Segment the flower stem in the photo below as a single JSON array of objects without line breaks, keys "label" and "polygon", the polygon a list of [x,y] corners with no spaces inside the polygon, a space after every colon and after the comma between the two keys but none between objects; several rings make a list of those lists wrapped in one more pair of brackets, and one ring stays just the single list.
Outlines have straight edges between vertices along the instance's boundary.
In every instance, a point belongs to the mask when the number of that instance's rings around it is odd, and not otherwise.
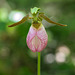
[{"label": "flower stem", "polygon": [[40,52],[38,52],[38,63],[37,67],[38,73],[37,75],[40,75],[40,58],[41,60],[40,56],[41,56]]}]

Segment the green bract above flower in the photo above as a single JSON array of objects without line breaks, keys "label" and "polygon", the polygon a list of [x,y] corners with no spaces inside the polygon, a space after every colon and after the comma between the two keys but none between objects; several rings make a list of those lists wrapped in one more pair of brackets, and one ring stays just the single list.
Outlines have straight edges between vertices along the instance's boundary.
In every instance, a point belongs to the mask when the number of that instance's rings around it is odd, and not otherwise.
[{"label": "green bract above flower", "polygon": [[41,8],[33,7],[35,8],[31,8],[31,14],[37,14],[40,9]]}]

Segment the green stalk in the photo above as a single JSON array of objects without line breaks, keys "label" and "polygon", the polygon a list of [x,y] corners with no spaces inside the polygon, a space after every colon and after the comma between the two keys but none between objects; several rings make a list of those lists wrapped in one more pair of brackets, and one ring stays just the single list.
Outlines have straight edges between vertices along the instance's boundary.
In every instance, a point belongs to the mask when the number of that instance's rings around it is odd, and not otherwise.
[{"label": "green stalk", "polygon": [[41,59],[40,61],[41,57],[40,59],[41,55],[41,54],[42,53],[38,52],[38,63],[37,67],[38,73],[37,75],[40,75],[40,63]]}]

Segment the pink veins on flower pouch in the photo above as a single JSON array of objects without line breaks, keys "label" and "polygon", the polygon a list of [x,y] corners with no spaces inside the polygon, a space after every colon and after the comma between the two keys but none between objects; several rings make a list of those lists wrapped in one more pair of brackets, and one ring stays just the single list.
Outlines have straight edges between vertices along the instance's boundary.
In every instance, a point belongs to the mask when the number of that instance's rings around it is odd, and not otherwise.
[{"label": "pink veins on flower pouch", "polygon": [[30,27],[27,37],[27,44],[30,49],[34,52],[40,52],[41,51],[46,47],[48,39],[48,36],[45,29],[43,25],[38,29],[37,29],[32,26]]}]

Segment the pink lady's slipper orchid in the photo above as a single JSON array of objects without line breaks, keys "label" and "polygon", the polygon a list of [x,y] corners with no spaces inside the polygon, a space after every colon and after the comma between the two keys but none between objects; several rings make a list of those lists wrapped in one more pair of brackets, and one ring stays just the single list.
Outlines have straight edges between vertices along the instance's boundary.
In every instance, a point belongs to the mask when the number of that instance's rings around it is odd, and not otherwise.
[{"label": "pink lady's slipper orchid", "polygon": [[[41,24],[38,29],[32,25],[31,26],[28,33],[27,38],[27,44],[30,49],[34,52],[39,52],[43,50],[46,46],[47,45],[48,37],[45,29],[43,25]],[[35,23],[35,25],[36,25],[36,24]]]},{"label": "pink lady's slipper orchid", "polygon": [[42,19],[45,19],[47,22],[55,24],[62,26],[66,26],[68,25],[64,25],[57,23],[56,23],[52,21],[47,17],[44,15],[44,13],[39,12],[40,8],[35,7],[31,9],[31,11],[32,17],[29,17],[29,15],[25,16],[22,20],[7,27],[12,27],[20,24],[24,22],[29,19],[30,19],[34,20],[32,22],[32,24],[29,30],[26,41],[27,41],[27,44],[30,49],[34,52],[40,52],[41,51],[46,47],[48,39],[48,36],[44,27],[42,24]]},{"label": "pink lady's slipper orchid", "polygon": [[47,17],[44,15],[44,13],[39,12],[40,8],[34,7],[35,8],[31,8],[31,11],[32,17],[29,17],[29,15],[25,16],[22,20],[18,22],[8,26],[8,27],[12,27],[20,24],[24,22],[29,19],[32,19],[33,20],[28,33],[26,41],[27,41],[27,44],[31,51],[32,50],[34,52],[38,52],[38,63],[37,72],[38,70],[37,75],[38,75],[42,74],[40,72],[40,51],[41,51],[46,47],[48,39],[48,36],[44,27],[42,24],[42,20],[45,19],[47,22],[55,24],[62,26],[66,26],[68,25],[64,25],[57,23],[56,23],[52,21]]}]

